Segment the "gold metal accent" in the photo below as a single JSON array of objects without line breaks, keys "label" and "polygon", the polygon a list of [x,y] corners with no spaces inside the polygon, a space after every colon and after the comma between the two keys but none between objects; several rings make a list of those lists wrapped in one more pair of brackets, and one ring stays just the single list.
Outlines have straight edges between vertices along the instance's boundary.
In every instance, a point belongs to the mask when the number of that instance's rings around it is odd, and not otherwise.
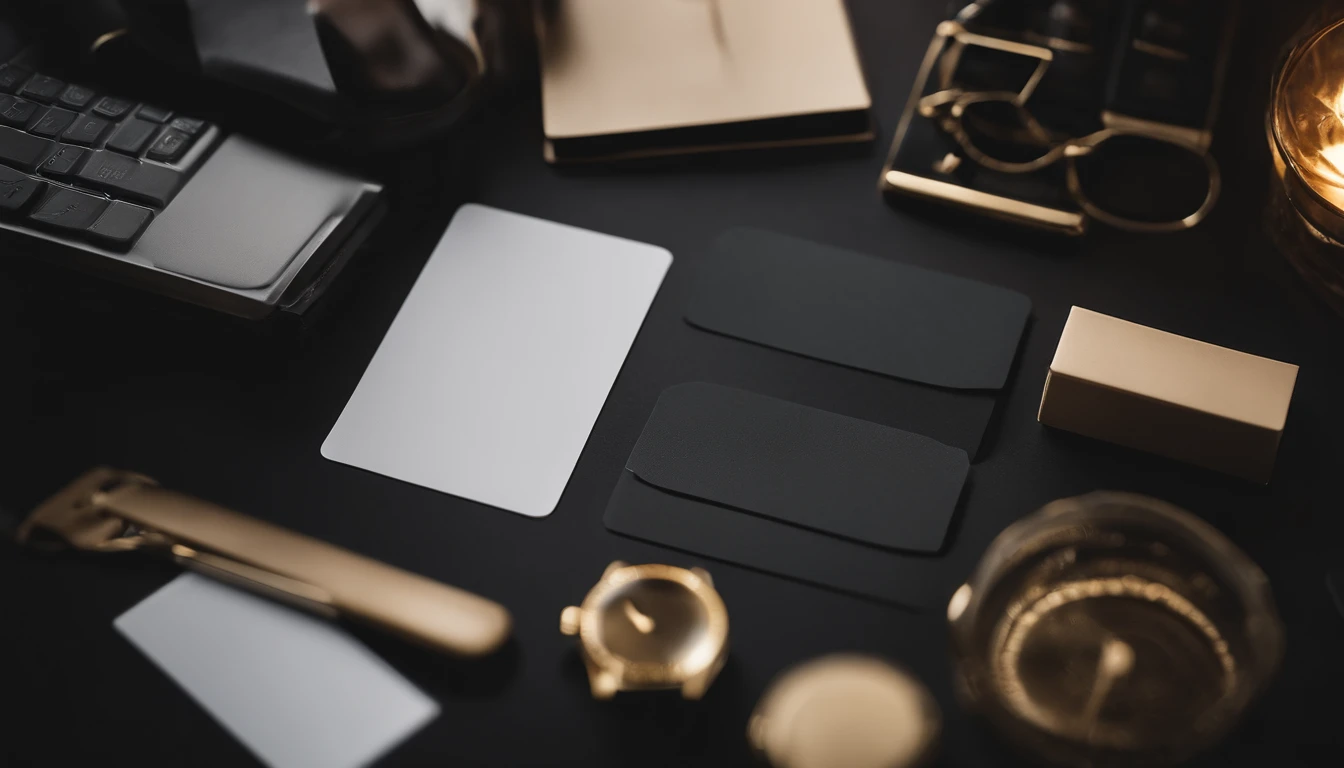
[{"label": "gold metal accent", "polygon": [[940,51],[935,59],[939,64],[939,77],[940,87],[945,90],[952,87],[954,73],[959,66],[962,53],[966,47],[980,47],[1039,60],[1037,66],[1013,99],[1016,104],[1021,105],[1026,103],[1044,77],[1055,55],[1049,48],[969,32],[959,22],[945,21],[938,26],[934,43]]},{"label": "gold metal accent", "polygon": [[125,28],[121,28],[102,33],[90,45],[89,49],[90,53],[96,54],[103,45],[127,34],[129,30]]},{"label": "gold metal accent", "polygon": [[968,605],[973,595],[973,591],[969,584],[962,584],[956,591],[949,602],[947,613],[948,622],[954,622],[958,620]]},{"label": "gold metal accent", "polygon": [[936,748],[941,727],[939,708],[925,687],[912,676],[880,659],[858,655],[833,655],[804,663],[776,679],[758,703],[748,724],[748,738],[754,750],[775,768],[913,768],[929,763]]},{"label": "gold metal accent", "polygon": [[1109,110],[1102,112],[1103,126],[1122,134],[1140,136],[1187,147],[1192,151],[1201,152],[1207,151],[1212,141],[1212,131],[1207,128],[1197,129],[1137,118]]},{"label": "gold metal accent", "polygon": [[[1002,173],[1019,174],[1038,171],[1063,160],[1067,160],[1066,183],[1068,191],[1085,214],[1112,227],[1146,233],[1174,232],[1192,228],[1205,219],[1215,206],[1221,192],[1221,174],[1216,162],[1208,151],[1209,133],[1141,120],[1110,112],[1103,114],[1107,127],[1082,137],[1059,138],[1053,135],[1020,103],[1018,95],[1011,92],[965,92],[952,88],[921,97],[918,109],[921,116],[936,121],[942,131],[953,138],[968,158],[982,168]],[[1094,154],[1105,142],[1120,136],[1135,136],[1176,146],[1196,156],[1205,166],[1207,188],[1200,206],[1190,214],[1172,221],[1149,222],[1118,216],[1098,206],[1088,197],[1079,177],[1076,160]],[[968,107],[985,102],[1007,103],[1017,111],[1022,126],[1042,150],[1040,156],[1024,161],[1006,161],[986,154],[976,145],[963,126],[963,117]]]},{"label": "gold metal accent", "polygon": [[189,496],[162,489],[154,480],[141,475],[99,467],[89,472],[39,506],[18,528],[17,541],[39,546],[56,542],[79,550],[99,552],[145,551],[162,553],[189,568],[330,617],[349,618],[378,627],[445,652],[462,656],[480,656],[498,649],[510,635],[511,619],[506,609],[492,601]]},{"label": "gold metal accent", "polygon": [[1092,686],[1092,692],[1083,710],[1083,719],[1091,728],[1096,726],[1102,705],[1117,681],[1129,675],[1134,665],[1134,650],[1131,645],[1112,636],[1103,642],[1099,661]]},{"label": "gold metal accent", "polygon": [[[1053,58],[1053,53],[1047,48],[969,33],[960,21],[947,20],[939,24],[926,52],[893,138],[878,185],[881,192],[893,192],[919,198],[929,198],[1003,221],[1035,227],[1061,234],[1077,236],[1086,232],[1086,218],[1082,213],[1046,207],[896,170],[894,166],[897,153],[904,141],[913,120],[919,117],[923,91],[937,69],[940,90],[949,92],[955,67],[963,48],[969,44],[984,44],[999,50],[1038,58],[1039,64],[1018,94],[1018,102],[1025,102],[1039,83]],[[951,56],[952,65],[940,64],[953,46],[958,48]],[[963,9],[961,20],[970,20],[973,4]]]},{"label": "gold metal accent", "polygon": [[580,636],[580,650],[589,675],[592,696],[601,699],[611,698],[618,691],[672,689],[680,688],[685,699],[701,698],[727,660],[728,616],[722,600],[714,589],[708,574],[699,568],[689,570],[667,565],[630,565],[619,561],[611,563],[580,606],[568,606],[561,612],[561,633]]},{"label": "gold metal accent", "polygon": [[991,194],[949,183],[896,170],[889,170],[883,177],[888,191],[904,193],[923,198],[933,198],[1001,220],[1022,224],[1028,224],[1067,235],[1082,235],[1087,229],[1086,217],[1082,213],[1051,208]]},{"label": "gold metal accent", "polygon": [[1134,494],[1099,492],[1054,502],[1013,524],[996,538],[948,607],[948,623],[962,701],[997,727],[1002,735],[1042,761],[1081,768],[1176,765],[1217,742],[1272,680],[1282,657],[1284,634],[1265,574],[1210,524],[1167,503]]},{"label": "gold metal accent", "polygon": [[947,153],[941,159],[934,163],[932,167],[935,172],[941,174],[949,174],[955,171],[961,165],[961,158],[953,153]]},{"label": "gold metal accent", "polygon": [[623,609],[627,618],[637,631],[643,634],[649,634],[655,629],[656,625],[655,621],[649,616],[639,611],[635,606],[632,600],[626,599],[624,602]]},{"label": "gold metal accent", "polygon": [[1093,53],[1095,49],[1093,45],[1054,36],[1045,35],[1029,30],[1024,33],[1024,38],[1054,50],[1084,55]]},{"label": "gold metal accent", "polygon": [[[998,650],[991,663],[1003,695],[1019,710],[1019,714],[1044,729],[1073,736],[1107,748],[1124,749],[1133,743],[1133,735],[1125,728],[1099,721],[1100,712],[1116,683],[1134,670],[1134,648],[1084,613],[1070,614],[1070,610],[1087,601],[1130,600],[1156,606],[1185,624],[1214,657],[1216,670],[1203,681],[1219,699],[1233,695],[1237,684],[1237,665],[1221,632],[1197,606],[1167,585],[1130,574],[1116,577],[1092,578],[1069,582],[1033,600],[1030,594],[1012,620],[1003,622],[994,641]],[[1079,710],[1063,713],[1049,709],[1034,698],[1023,678],[1033,665],[1024,658],[1024,647],[1048,630],[1054,624],[1076,625],[1089,622],[1090,637],[1098,642],[1096,668],[1092,679],[1082,690],[1087,699]],[[1068,619],[1054,618],[1068,613]]]},{"label": "gold metal accent", "polygon": [[1132,42],[1132,46],[1135,50],[1172,61],[1185,61],[1189,59],[1189,53],[1136,38]]},{"label": "gold metal accent", "polygon": [[[1046,47],[968,32],[959,20],[940,23],[926,53],[895,135],[879,185],[879,190],[929,198],[1000,219],[1068,235],[1083,235],[1089,218],[1116,228],[1143,233],[1177,232],[1199,225],[1213,209],[1221,192],[1221,172],[1209,151],[1212,114],[1221,95],[1221,74],[1228,64],[1225,44],[1214,69],[1219,73],[1208,124],[1200,128],[1165,124],[1108,111],[1103,113],[1103,130],[1078,138],[1053,136],[1025,107],[1053,60],[1052,48],[1075,50],[1076,44],[1052,38],[1031,38],[1051,45]],[[1202,202],[1194,212],[1174,221],[1149,222],[1118,215],[1096,205],[1085,193],[1076,161],[1095,152],[1105,141],[1118,136],[1134,136],[1175,145],[1201,158],[1209,181]],[[1065,188],[1081,212],[1067,211],[1027,203],[895,170],[895,159],[915,117],[931,120],[956,142],[967,158],[983,168],[1002,173],[1032,173],[1061,161],[1065,162]],[[1039,158],[1009,162],[984,154],[962,127],[961,118],[968,105],[987,101],[1005,102],[1017,109],[1024,129],[1043,147]],[[983,47],[1038,60],[1029,80],[1016,92],[969,92],[956,87],[955,74],[965,47]],[[944,159],[933,164],[934,173],[948,174],[958,166]],[[958,17],[972,18],[971,4]],[[923,95],[931,81],[939,90]],[[1232,33],[1230,20],[1223,34]]]},{"label": "gold metal accent", "polygon": [[[1107,128],[1066,144],[1066,183],[1073,198],[1089,217],[1115,228],[1144,233],[1166,233],[1182,231],[1197,226],[1212,212],[1221,194],[1221,170],[1207,147],[1212,136],[1207,132],[1186,132],[1180,128],[1126,118],[1129,122],[1115,119],[1122,116],[1107,112],[1120,127]],[[1134,135],[1174,145],[1190,152],[1203,162],[1207,176],[1207,186],[1204,198],[1196,210],[1178,220],[1162,222],[1148,222],[1115,215],[1093,203],[1084,190],[1078,172],[1076,160],[1089,154],[1104,142],[1115,136]],[[1198,143],[1186,143],[1192,139]]]}]

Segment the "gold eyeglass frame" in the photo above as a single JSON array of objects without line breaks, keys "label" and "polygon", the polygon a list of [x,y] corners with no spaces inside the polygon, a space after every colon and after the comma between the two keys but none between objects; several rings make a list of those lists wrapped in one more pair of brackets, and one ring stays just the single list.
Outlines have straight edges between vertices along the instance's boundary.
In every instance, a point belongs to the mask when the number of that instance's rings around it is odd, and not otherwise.
[{"label": "gold eyeglass frame", "polygon": [[[891,164],[914,116],[931,120],[960,147],[966,158],[991,171],[1009,174],[1031,173],[1061,162],[1065,163],[1065,181],[1069,195],[1086,217],[1120,230],[1143,233],[1165,233],[1183,231],[1197,226],[1212,212],[1221,193],[1221,170],[1209,151],[1209,133],[1103,112],[1103,128],[1081,137],[1056,137],[1029,111],[1027,104],[1052,62],[1055,54],[1050,48],[969,32],[960,21],[944,21],[938,26],[923,63],[907,111],[902,120],[883,177],[888,187],[917,194],[930,194],[1006,218],[1036,220],[1050,228],[1072,234],[1082,234],[1084,221],[1067,221],[1066,213],[1014,200],[982,200],[988,194],[895,170]],[[1093,155],[1107,140],[1127,135],[1174,146],[1202,159],[1209,182],[1202,203],[1190,214],[1171,221],[1149,221],[1129,218],[1104,209],[1086,195],[1078,170],[1078,159]],[[1040,157],[1025,161],[1008,161],[992,156],[976,146],[961,121],[970,104],[1002,101],[1018,111],[1023,127],[1047,149]],[[1018,91],[969,91],[954,86],[954,77],[966,48],[983,48],[1037,59],[1036,68]],[[936,77],[941,90],[921,96],[931,79]]]}]

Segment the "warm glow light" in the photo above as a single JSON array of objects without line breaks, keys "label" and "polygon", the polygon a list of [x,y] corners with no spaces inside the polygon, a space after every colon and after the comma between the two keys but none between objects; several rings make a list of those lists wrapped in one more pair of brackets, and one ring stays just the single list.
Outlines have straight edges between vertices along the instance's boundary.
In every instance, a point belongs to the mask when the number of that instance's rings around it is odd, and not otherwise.
[{"label": "warm glow light", "polygon": [[[1321,170],[1321,175],[1338,185],[1344,188],[1344,142],[1337,142],[1323,147],[1320,152],[1324,167]],[[1335,132],[1344,131],[1344,85],[1342,85],[1334,101],[1333,109],[1335,123]]]},{"label": "warm glow light", "polygon": [[1321,171],[1321,175],[1326,177],[1339,186],[1344,186],[1344,142],[1324,147],[1321,151],[1321,157],[1324,162]]},{"label": "warm glow light", "polygon": [[1284,165],[1283,178],[1291,177],[1314,194],[1305,200],[1312,206],[1316,229],[1329,230],[1330,236],[1344,241],[1344,17],[1306,39],[1288,58],[1277,81],[1271,116],[1275,150]]}]

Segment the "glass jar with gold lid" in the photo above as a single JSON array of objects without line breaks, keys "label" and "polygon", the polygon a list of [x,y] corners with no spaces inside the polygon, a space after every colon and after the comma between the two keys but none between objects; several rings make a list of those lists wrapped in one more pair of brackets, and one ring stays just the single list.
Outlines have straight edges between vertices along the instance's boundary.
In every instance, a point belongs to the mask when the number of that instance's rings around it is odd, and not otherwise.
[{"label": "glass jar with gold lid", "polygon": [[1336,3],[1319,14],[1288,50],[1274,78],[1266,123],[1276,182],[1270,209],[1272,233],[1291,263],[1336,309],[1344,313],[1344,7]]},{"label": "glass jar with gold lid", "polygon": [[1135,494],[1100,492],[1051,503],[1001,532],[949,604],[948,618],[960,689],[966,703],[1025,751],[1055,764],[1087,767],[1172,765],[1210,746],[1226,734],[1272,678],[1282,655],[1284,636],[1265,575],[1246,555],[1208,523],[1165,502]]}]

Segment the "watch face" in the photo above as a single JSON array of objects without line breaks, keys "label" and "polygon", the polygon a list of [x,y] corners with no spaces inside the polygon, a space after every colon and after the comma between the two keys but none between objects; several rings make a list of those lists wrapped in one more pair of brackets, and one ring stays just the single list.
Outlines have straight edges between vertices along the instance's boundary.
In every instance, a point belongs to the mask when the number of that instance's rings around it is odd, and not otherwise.
[{"label": "watch face", "polygon": [[701,598],[678,582],[654,578],[643,578],[621,585],[612,591],[598,608],[600,636],[596,639],[611,653],[629,663],[663,665],[694,668],[705,653],[709,615]]}]

